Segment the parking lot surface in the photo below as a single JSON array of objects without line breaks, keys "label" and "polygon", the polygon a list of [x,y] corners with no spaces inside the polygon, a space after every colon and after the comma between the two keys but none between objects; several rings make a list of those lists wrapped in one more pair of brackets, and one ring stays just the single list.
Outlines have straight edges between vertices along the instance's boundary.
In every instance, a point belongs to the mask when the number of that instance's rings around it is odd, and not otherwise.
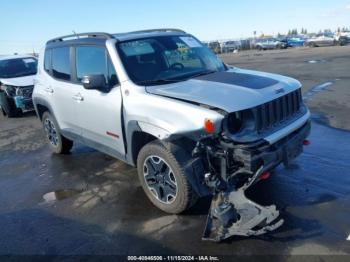
[{"label": "parking lot surface", "polygon": [[52,155],[45,141],[39,120],[31,112],[20,118],[7,119],[0,116],[0,254],[27,254],[70,255],[93,254],[153,255],[168,254],[227,255],[341,255],[350,254],[350,242],[346,240],[350,233],[350,173],[350,121],[349,88],[350,46],[345,47],[309,48],[260,52],[244,52],[222,56],[225,62],[240,67],[279,73],[297,78],[302,82],[304,95],[313,115],[311,144],[290,168],[278,167],[270,178],[255,185],[248,192],[249,197],[260,204],[277,204],[285,223],[279,230],[260,237],[248,238],[235,237],[219,244],[200,241],[211,199],[203,199],[191,210],[180,216],[165,214],[152,205],[143,192],[137,178],[136,170],[117,160],[82,145],[75,145],[70,155]]}]

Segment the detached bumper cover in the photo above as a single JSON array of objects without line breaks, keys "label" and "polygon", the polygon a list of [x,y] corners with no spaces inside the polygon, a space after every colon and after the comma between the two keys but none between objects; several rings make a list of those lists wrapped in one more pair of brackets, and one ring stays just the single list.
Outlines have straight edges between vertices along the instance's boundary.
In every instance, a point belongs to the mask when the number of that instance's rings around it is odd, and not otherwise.
[{"label": "detached bumper cover", "polygon": [[[238,145],[225,144],[225,147],[213,153],[214,156],[221,161],[220,168],[212,168],[210,173],[205,174],[205,184],[212,189],[213,197],[203,236],[203,240],[208,240],[217,242],[235,235],[246,236],[260,235],[279,228],[283,223],[283,219],[278,218],[280,214],[275,205],[267,206],[262,206],[249,199],[245,195],[245,191],[252,185],[265,175],[265,171],[268,171],[282,162],[287,165],[303,151],[303,142],[310,133],[310,120],[307,120],[303,125],[291,132],[286,136],[272,144],[264,140],[253,143]],[[239,163],[239,168],[232,172],[228,163]]]},{"label": "detached bumper cover", "polygon": [[275,205],[267,206],[262,206],[248,199],[245,195],[245,190],[250,187],[259,176],[263,173],[264,167],[261,167],[243,186],[236,190],[232,190],[227,192],[222,192],[214,196],[211,205],[202,239],[218,242],[234,235],[245,236],[261,235],[278,228],[284,223],[283,219],[278,219],[279,213]]}]

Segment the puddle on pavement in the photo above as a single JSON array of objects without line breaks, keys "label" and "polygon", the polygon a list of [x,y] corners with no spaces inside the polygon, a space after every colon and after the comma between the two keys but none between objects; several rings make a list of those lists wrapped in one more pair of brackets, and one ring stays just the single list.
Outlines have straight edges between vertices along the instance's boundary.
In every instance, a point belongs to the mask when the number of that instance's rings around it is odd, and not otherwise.
[{"label": "puddle on pavement", "polygon": [[305,61],[310,64],[322,63],[326,63],[327,61],[323,59],[319,59],[321,60],[311,60]]},{"label": "puddle on pavement", "polygon": [[334,81],[327,81],[320,84],[316,85],[311,88],[305,93],[304,92],[303,97],[304,101],[306,101],[310,99],[316,94],[323,91],[326,91],[328,87],[334,84]]},{"label": "puddle on pavement", "polygon": [[63,190],[58,190],[44,194],[43,197],[44,201],[48,203],[51,203],[57,201],[63,200],[67,198],[69,198],[77,194],[81,193],[81,191],[72,189],[65,189]]}]

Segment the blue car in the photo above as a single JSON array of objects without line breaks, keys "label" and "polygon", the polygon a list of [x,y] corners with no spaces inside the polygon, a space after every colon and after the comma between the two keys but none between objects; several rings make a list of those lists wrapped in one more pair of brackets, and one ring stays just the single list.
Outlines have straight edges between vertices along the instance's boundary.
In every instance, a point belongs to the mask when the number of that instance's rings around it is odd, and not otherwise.
[{"label": "blue car", "polygon": [[287,43],[288,47],[303,46],[304,46],[305,40],[303,38],[297,37],[289,37],[291,38],[287,38]]},{"label": "blue car", "polygon": [[287,47],[293,47],[300,46],[304,46],[305,40],[303,38],[297,37],[288,37],[284,38],[279,40],[279,41],[284,43],[286,46]]}]

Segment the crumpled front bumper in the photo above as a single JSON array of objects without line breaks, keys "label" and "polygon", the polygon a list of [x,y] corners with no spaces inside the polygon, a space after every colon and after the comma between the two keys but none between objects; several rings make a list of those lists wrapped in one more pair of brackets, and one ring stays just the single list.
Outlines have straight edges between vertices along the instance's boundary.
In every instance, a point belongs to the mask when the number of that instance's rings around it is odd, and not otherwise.
[{"label": "crumpled front bumper", "polygon": [[274,143],[270,144],[265,140],[255,142],[246,144],[221,143],[219,147],[213,150],[213,145],[202,146],[208,157],[210,171],[205,176],[205,183],[213,194],[213,198],[208,216],[205,230],[203,236],[203,240],[220,241],[234,235],[246,236],[259,235],[275,230],[283,224],[283,219],[279,219],[279,212],[275,205],[267,206],[262,206],[249,199],[245,195],[245,191],[252,185],[264,177],[273,168],[281,163],[288,165],[303,151],[304,142],[310,132],[310,119],[300,127]]},{"label": "crumpled front bumper", "polygon": [[13,97],[16,107],[23,110],[34,110],[33,102],[31,97],[29,98],[28,98],[21,96],[15,96]]},{"label": "crumpled front bumper", "polygon": [[271,169],[282,163],[287,165],[300,154],[302,153],[303,149],[303,141],[307,138],[310,133],[311,128],[310,119],[304,125],[287,136],[278,141],[271,145],[266,143],[259,147],[252,149],[247,150],[244,152],[246,157],[246,165],[250,167],[250,171],[255,172],[260,167],[258,166],[264,165],[266,169]]}]

